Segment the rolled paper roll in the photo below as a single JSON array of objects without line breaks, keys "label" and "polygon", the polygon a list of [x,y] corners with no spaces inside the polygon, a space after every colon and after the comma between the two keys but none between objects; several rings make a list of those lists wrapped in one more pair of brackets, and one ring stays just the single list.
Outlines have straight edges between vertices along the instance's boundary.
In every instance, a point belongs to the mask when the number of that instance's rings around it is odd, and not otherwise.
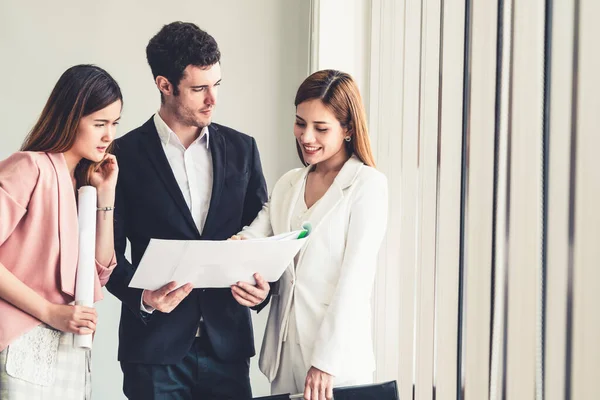
[{"label": "rolled paper roll", "polygon": [[[94,303],[95,263],[96,225],[97,201],[97,194],[96,189],[92,186],[83,186],[78,191],[78,214],[79,236],[79,248],[75,292],[75,304],[83,306],[92,307]],[[74,346],[78,347],[91,349],[92,345],[92,334],[87,334],[83,335],[75,335],[74,342]]]}]

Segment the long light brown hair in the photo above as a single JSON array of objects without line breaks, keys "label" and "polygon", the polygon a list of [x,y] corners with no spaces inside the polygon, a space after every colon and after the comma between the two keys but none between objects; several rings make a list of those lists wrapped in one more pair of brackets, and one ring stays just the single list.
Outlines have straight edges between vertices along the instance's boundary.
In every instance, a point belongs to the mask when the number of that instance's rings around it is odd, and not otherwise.
[{"label": "long light brown hair", "polygon": [[[330,109],[343,128],[348,130],[351,135],[351,141],[344,142],[346,150],[349,155],[355,155],[367,166],[376,167],[372,153],[366,120],[366,113],[357,84],[349,74],[335,70],[322,70],[312,74],[300,85],[295,98],[295,106],[309,100],[318,99],[322,101],[324,105]],[[303,158],[301,148],[296,141],[297,152],[304,166],[308,165]]]},{"label": "long light brown hair", "polygon": [[[69,150],[74,145],[79,125],[82,118],[106,107],[118,100],[123,101],[121,90],[116,81],[102,68],[92,65],[77,65],[68,69],[63,73],[54,87],[37,122],[26,138],[21,148],[22,151],[35,151],[53,153],[61,153]],[[89,175],[98,164],[84,159],[78,165],[75,172],[78,187],[89,183]],[[112,143],[106,151],[111,153]]]}]

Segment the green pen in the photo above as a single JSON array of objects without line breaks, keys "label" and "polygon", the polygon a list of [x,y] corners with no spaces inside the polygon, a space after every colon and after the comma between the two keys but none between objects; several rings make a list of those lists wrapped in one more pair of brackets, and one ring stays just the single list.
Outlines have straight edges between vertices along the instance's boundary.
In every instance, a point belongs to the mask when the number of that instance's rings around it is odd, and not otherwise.
[{"label": "green pen", "polygon": [[302,230],[299,234],[297,238],[297,239],[301,239],[307,237],[308,233],[308,231],[306,230]]}]

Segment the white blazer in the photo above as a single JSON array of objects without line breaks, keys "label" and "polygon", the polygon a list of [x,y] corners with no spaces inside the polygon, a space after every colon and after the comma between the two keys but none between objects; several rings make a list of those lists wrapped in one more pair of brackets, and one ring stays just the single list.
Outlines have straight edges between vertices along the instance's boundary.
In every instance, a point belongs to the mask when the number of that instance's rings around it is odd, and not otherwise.
[{"label": "white blazer", "polygon": [[[282,345],[293,300],[298,330],[298,340],[306,366],[313,366],[335,376],[337,381],[374,371],[375,367],[372,341],[371,300],[379,248],[386,230],[388,202],[387,178],[375,169],[364,165],[359,159],[353,156],[346,162],[330,187],[319,202],[315,204],[309,220],[314,228],[299,253],[297,266],[290,265],[272,289],[271,307],[259,360],[260,369],[272,383],[279,368]],[[297,200],[310,167],[289,171],[277,182],[267,203],[250,226],[244,228],[241,234],[249,239],[290,232],[290,220]]]}]

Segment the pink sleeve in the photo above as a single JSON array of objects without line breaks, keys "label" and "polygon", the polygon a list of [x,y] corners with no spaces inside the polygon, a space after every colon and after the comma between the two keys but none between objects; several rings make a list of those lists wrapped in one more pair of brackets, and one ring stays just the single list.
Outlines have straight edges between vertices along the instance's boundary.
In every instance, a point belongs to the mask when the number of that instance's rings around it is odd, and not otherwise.
[{"label": "pink sleeve", "polygon": [[96,267],[100,284],[101,286],[105,286],[108,281],[111,274],[117,264],[116,260],[116,256],[114,252],[110,262],[107,267],[101,264],[96,260]]},{"label": "pink sleeve", "polygon": [[32,194],[37,184],[40,172],[34,157],[35,153],[23,152],[19,152],[0,162],[0,208],[1,212],[0,221],[0,245],[2,245],[12,233],[26,212]]}]

